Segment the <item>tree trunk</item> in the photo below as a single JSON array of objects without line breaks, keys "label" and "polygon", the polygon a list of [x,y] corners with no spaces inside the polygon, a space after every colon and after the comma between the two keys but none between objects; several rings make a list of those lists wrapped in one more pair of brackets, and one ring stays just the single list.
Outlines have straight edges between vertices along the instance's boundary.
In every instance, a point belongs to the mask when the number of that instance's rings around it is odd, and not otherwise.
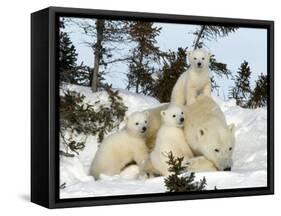
[{"label": "tree trunk", "polygon": [[139,79],[137,79],[136,84],[136,93],[139,93]]},{"label": "tree trunk", "polygon": [[[137,75],[136,86],[136,93],[139,93],[140,77],[140,74]],[[139,62],[138,65],[139,63],[138,68],[139,68],[142,67],[143,61],[143,55],[144,55],[142,50],[140,49],[141,50]],[[139,73],[139,69],[138,69],[138,73]]]},{"label": "tree trunk", "polygon": [[197,36],[196,40],[194,44],[194,50],[198,48],[199,48],[199,43],[203,33],[205,29],[205,25],[202,25],[200,30]]},{"label": "tree trunk", "polygon": [[96,92],[98,87],[98,77],[100,62],[101,57],[103,36],[104,26],[104,20],[98,19],[96,22],[96,27],[97,37],[95,45],[94,56],[94,63],[93,74],[91,84],[91,88],[93,92]]}]

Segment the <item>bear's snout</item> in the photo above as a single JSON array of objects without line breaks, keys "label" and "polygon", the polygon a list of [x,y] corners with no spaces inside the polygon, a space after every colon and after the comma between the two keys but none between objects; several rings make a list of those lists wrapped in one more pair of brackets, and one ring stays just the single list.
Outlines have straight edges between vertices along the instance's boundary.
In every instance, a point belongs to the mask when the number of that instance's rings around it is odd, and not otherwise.
[{"label": "bear's snout", "polygon": [[197,63],[198,67],[201,67],[203,65],[201,64],[203,63],[199,62]]},{"label": "bear's snout", "polygon": [[224,171],[231,171],[231,167],[227,167],[222,170]]},{"label": "bear's snout", "polygon": [[180,118],[180,122],[184,122],[184,118]]},{"label": "bear's snout", "polygon": [[145,132],[147,128],[146,127],[142,127],[142,132]]}]

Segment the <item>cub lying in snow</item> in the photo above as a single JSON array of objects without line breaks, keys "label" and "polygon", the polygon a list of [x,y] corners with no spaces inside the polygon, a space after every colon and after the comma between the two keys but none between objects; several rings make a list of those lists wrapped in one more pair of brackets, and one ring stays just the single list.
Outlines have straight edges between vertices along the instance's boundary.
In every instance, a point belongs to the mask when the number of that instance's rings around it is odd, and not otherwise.
[{"label": "cub lying in snow", "polygon": [[195,51],[188,52],[188,57],[190,65],[190,68],[179,77],[176,83],[173,88],[171,96],[171,103],[179,105],[190,105],[194,103],[198,95],[201,94],[208,96],[212,95],[211,94],[211,84],[209,74],[209,62],[211,54],[204,51],[200,49],[193,50]]},{"label": "cub lying in snow", "polygon": [[140,172],[142,175],[143,165],[148,156],[148,150],[145,143],[145,136],[149,123],[149,112],[136,112],[129,116],[124,118],[126,127],[120,131],[105,138],[99,147],[93,160],[91,166],[90,170],[90,174],[94,176],[97,180],[101,174],[112,175],[120,174],[121,170],[130,162],[135,161],[140,168]]},{"label": "cub lying in snow", "polygon": [[183,110],[179,107],[175,105],[170,105],[167,110],[161,111],[162,120],[162,124],[157,134],[155,146],[153,150],[150,155],[150,159],[152,164],[152,167],[158,171],[158,174],[166,176],[169,175],[167,160],[168,160],[167,153],[172,152],[175,157],[184,157],[185,161],[193,157],[193,153],[188,145],[185,140],[183,129],[184,121],[184,114]]}]

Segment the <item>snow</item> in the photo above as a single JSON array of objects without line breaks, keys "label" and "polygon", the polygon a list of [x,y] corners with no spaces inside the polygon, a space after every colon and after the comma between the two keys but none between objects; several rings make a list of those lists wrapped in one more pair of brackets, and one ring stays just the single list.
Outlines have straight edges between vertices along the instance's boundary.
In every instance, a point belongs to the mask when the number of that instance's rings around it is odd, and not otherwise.
[{"label": "snow", "polygon": [[[196,173],[196,180],[202,179],[205,176],[207,180],[207,189],[213,190],[215,186],[219,189],[244,188],[251,187],[263,187],[267,186],[267,108],[249,109],[244,109],[235,105],[235,100],[224,101],[213,95],[213,97],[223,111],[226,117],[227,123],[234,123],[236,127],[236,142],[233,154],[233,163],[232,171],[228,172],[221,171]],[[120,175],[112,176],[107,176],[103,175],[100,180],[96,181],[92,177],[88,175],[89,168],[98,146],[98,143],[95,136],[89,136],[86,140],[86,148],[73,158],[61,156],[60,163],[60,180],[61,184],[65,183],[66,188],[60,189],[60,198],[66,198],[89,197],[136,194],[162,193],[166,191],[163,177],[157,177],[146,179],[138,178],[138,167],[133,165],[125,169]],[[160,103],[154,98],[133,93],[122,89],[118,89],[121,97],[123,98],[124,103],[128,108],[128,114],[136,111],[140,111],[160,105]],[[104,104],[108,103],[107,92],[92,93],[90,88],[72,85],[64,85],[64,88],[74,90],[81,93],[86,96],[85,100],[93,105],[97,100]],[[120,126],[122,129],[123,123]]]}]

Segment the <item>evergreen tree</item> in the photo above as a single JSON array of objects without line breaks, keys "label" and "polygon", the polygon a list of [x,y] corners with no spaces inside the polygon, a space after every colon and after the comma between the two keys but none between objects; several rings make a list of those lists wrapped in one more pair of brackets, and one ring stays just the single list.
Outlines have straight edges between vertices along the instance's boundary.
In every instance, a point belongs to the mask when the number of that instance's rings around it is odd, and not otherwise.
[{"label": "evergreen tree", "polygon": [[59,37],[59,65],[60,81],[74,84],[85,85],[87,86],[89,82],[89,74],[88,72],[89,68],[83,65],[83,61],[80,65],[77,65],[77,57],[78,55],[76,51],[75,47],[70,39],[68,33],[64,32],[65,24],[64,25],[65,19],[61,19],[59,24],[60,28]]},{"label": "evergreen tree", "polygon": [[196,36],[193,45],[194,49],[202,48],[205,46],[205,42],[206,40],[208,41],[217,40],[217,39],[222,37],[226,37],[230,34],[234,32],[239,28],[237,27],[229,27],[223,26],[205,25],[201,25],[193,34]]},{"label": "evergreen tree", "polygon": [[232,98],[236,100],[236,104],[242,107],[247,107],[247,104],[252,91],[251,90],[250,83],[251,71],[247,61],[244,61],[241,65],[237,72],[237,73],[234,78],[234,82],[235,86],[230,89],[230,93],[229,98]]},{"label": "evergreen tree", "polygon": [[251,94],[248,102],[247,105],[248,108],[253,108],[262,107],[267,105],[268,93],[268,76],[263,74],[261,74],[258,78],[258,80],[256,81],[254,89]]},{"label": "evergreen tree", "polygon": [[104,79],[102,77],[106,72],[108,65],[114,63],[127,60],[122,58],[114,58],[113,54],[112,54],[114,50],[118,50],[118,44],[125,42],[128,31],[126,27],[126,21],[120,21],[100,19],[86,19],[72,19],[72,22],[81,28],[86,36],[89,38],[85,43],[92,48],[93,52],[94,60],[93,58],[94,65],[93,65],[90,77],[90,85],[93,92],[95,92],[104,85],[100,82]]},{"label": "evergreen tree", "polygon": [[160,102],[169,102],[173,87],[177,81],[177,80],[181,74],[187,70],[187,63],[186,58],[187,60],[186,52],[187,48],[183,49],[184,48],[178,48],[177,52],[172,51],[166,52],[164,58],[163,57],[164,64],[155,82],[152,93],[152,96],[156,97]]},{"label": "evergreen tree", "polygon": [[176,158],[173,156],[172,152],[167,153],[168,159],[167,164],[169,165],[169,169],[170,175],[163,180],[168,191],[169,192],[183,192],[200,191],[204,190],[205,186],[207,185],[205,177],[201,180],[199,182],[195,181],[194,182],[195,177],[195,173],[194,172],[188,173],[184,173],[187,171],[187,167],[182,164],[184,157]]},{"label": "evergreen tree", "polygon": [[72,153],[78,154],[85,146],[85,140],[77,140],[76,137],[80,134],[84,134],[86,138],[88,134],[89,135],[93,135],[98,137],[98,141],[101,142],[106,134],[114,129],[119,127],[119,125],[123,120],[127,107],[123,103],[122,98],[118,95],[118,91],[113,91],[110,87],[106,88],[108,96],[108,100],[109,104],[105,105],[100,103],[101,102],[96,102],[94,106],[90,104],[85,101],[85,96],[75,91],[66,90],[60,97],[60,133],[61,141],[64,145],[66,151],[61,151],[61,154],[65,156],[74,156]]},{"label": "evergreen tree", "polygon": [[69,37],[67,33],[62,31],[65,27],[62,19],[60,22],[59,42],[59,66],[60,80],[66,82],[72,83],[75,78],[74,72],[76,68],[77,55],[76,50]]},{"label": "evergreen tree", "polygon": [[227,68],[227,64],[220,62],[217,61],[214,55],[210,57],[210,65],[209,67],[210,69],[213,73],[212,77],[211,75],[211,80],[212,90],[216,90],[219,96],[219,87],[221,87],[217,84],[216,79],[220,79],[224,77],[228,78],[226,79],[232,78],[232,76],[231,71]]},{"label": "evergreen tree", "polygon": [[160,34],[161,28],[153,26],[154,24],[150,22],[142,22],[138,21],[134,22],[128,22],[129,36],[129,40],[137,46],[131,50],[132,55],[129,58],[129,72],[127,76],[128,78],[128,89],[135,88],[136,93],[150,94],[153,85],[154,80],[153,80],[152,76],[155,72],[155,63],[159,62],[160,56],[160,52],[159,47],[156,46],[157,40],[156,42],[156,37]]}]

